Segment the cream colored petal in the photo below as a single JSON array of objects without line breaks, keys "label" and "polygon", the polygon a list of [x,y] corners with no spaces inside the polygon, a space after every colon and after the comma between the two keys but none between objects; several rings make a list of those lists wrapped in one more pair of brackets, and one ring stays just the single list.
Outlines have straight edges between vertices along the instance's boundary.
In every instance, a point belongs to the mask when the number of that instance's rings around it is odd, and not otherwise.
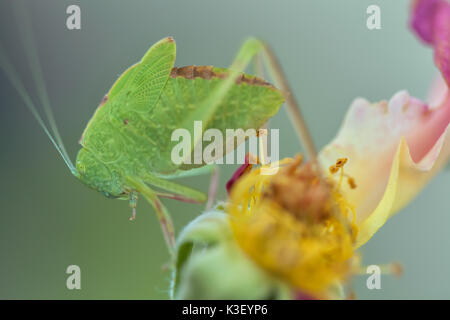
[{"label": "cream colored petal", "polygon": [[[444,152],[441,154],[442,149],[439,144],[443,144],[443,135],[450,121],[450,97],[441,106],[431,110],[428,106],[416,99],[409,96],[406,91],[401,91],[392,97],[389,102],[384,101],[373,104],[363,99],[356,99],[351,106],[341,129],[336,138],[320,152],[320,158],[321,164],[327,167],[335,163],[337,158],[345,157],[349,160],[345,167],[345,172],[356,179],[357,188],[352,191],[346,183],[342,187],[342,191],[345,195],[347,200],[356,207],[357,217],[357,223],[361,224],[380,207],[380,201],[391,202],[391,207],[385,215],[390,216],[393,210],[397,210],[411,199],[436,172],[433,162],[439,155],[442,162],[447,162],[449,155]],[[402,148],[408,148],[408,155],[413,163],[417,163],[412,171],[419,170],[421,178],[417,178],[414,173],[407,187],[405,182],[409,176],[402,173],[399,177],[400,181],[394,181],[392,176],[395,165],[394,158]],[[402,186],[403,192],[394,194],[394,199],[390,200],[385,197],[393,197],[392,193],[386,192],[394,184]],[[403,147],[401,142],[404,138]]]},{"label": "cream colored petal", "polygon": [[408,146],[405,139],[401,140],[392,165],[388,182],[382,198],[375,210],[364,220],[360,224],[355,246],[357,248],[366,243],[383,224],[396,212],[403,208],[423,187],[448,161],[450,157],[450,124],[430,152],[417,164],[412,160]]}]

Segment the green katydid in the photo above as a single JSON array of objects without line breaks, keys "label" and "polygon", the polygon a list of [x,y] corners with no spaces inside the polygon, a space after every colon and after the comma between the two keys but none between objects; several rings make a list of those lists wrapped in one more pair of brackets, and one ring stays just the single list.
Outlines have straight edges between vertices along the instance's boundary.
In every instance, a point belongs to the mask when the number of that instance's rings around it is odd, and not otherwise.
[{"label": "green katydid", "polygon": [[[73,174],[85,184],[109,197],[129,199],[134,211],[138,194],[142,194],[154,208],[161,223],[169,249],[174,245],[174,239],[172,223],[166,209],[159,199],[159,195],[173,196],[173,198],[203,202],[207,199],[203,193],[164,179],[162,175],[177,176],[188,170],[193,169],[194,165],[175,165],[170,159],[172,143],[171,132],[177,128],[192,130],[193,120],[200,120],[206,128],[217,128],[224,132],[226,128],[260,128],[278,109],[284,100],[280,91],[258,78],[239,73],[249,62],[257,41],[248,41],[231,70],[208,67],[196,67],[174,68],[176,45],[172,38],[165,38],[153,45],[144,56],[140,62],[127,69],[117,80],[104,98],[84,131],[80,142],[82,146],[76,158],[76,166],[73,166],[59,138],[52,138],[49,131],[45,129]],[[3,56],[2,65],[16,87],[22,86]],[[39,116],[30,98],[24,98],[35,116]],[[169,192],[165,195],[154,190],[149,186],[154,186]],[[39,117],[39,122],[44,126],[43,122]],[[192,146],[199,142],[193,141]]]},{"label": "green katydid", "polygon": [[[202,121],[203,129],[216,128],[223,132],[227,128],[258,129],[277,112],[285,97],[293,117],[311,155],[315,154],[311,140],[303,124],[297,124],[302,120],[298,108],[276,59],[266,45],[257,39],[249,39],[243,45],[229,69],[214,68],[209,66],[174,68],[176,50],[175,41],[169,37],[161,40],[152,46],[140,61],[126,70],[117,80],[103,99],[84,131],[80,142],[82,147],[77,156],[75,167],[71,162],[59,135],[46,94],[39,95],[53,132],[54,137],[47,128],[11,64],[0,49],[0,64],[15,87],[73,174],[85,184],[109,197],[129,200],[134,216],[137,197],[140,193],[147,199],[156,212],[170,252],[174,245],[174,232],[170,216],[159,197],[166,197],[186,201],[203,202],[207,199],[203,193],[168,180],[173,177],[199,174],[206,171],[196,165],[186,164],[176,165],[170,158],[172,146],[171,133],[178,128],[184,128],[192,133],[194,121]],[[280,87],[281,91],[259,78],[242,73],[256,54],[263,56]],[[27,57],[30,63],[33,77],[41,92],[45,93],[44,83],[34,47],[30,44],[32,39],[28,37],[25,42]],[[199,141],[191,140],[192,151]],[[164,192],[155,191],[153,187],[164,190]]]}]

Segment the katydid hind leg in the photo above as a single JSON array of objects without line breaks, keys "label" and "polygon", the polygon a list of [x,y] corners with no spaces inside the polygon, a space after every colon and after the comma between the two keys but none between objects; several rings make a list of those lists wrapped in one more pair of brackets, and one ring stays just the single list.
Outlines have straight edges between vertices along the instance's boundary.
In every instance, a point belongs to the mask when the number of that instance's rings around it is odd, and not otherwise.
[{"label": "katydid hind leg", "polygon": [[167,175],[163,174],[153,173],[156,177],[167,180],[167,179],[171,180],[172,179],[182,178],[189,177],[195,177],[201,175],[212,174],[212,173],[215,169],[217,165],[215,164],[209,164],[197,168],[193,168],[188,170],[180,170],[172,174]]},{"label": "katydid hind leg", "polygon": [[177,194],[173,193],[163,192],[156,192],[156,195],[161,198],[165,198],[179,201],[188,203],[199,204],[204,202],[200,201],[187,197]]},{"label": "katydid hind leg", "polygon": [[149,173],[146,173],[142,178],[142,180],[151,185],[158,188],[162,189],[171,193],[175,193],[183,198],[181,199],[175,199],[183,201],[182,199],[190,200],[199,203],[203,203],[207,200],[207,196],[202,192],[194,189],[175,182],[166,180]]},{"label": "katydid hind leg", "polygon": [[316,170],[320,172],[320,167],[317,158],[317,150],[299,105],[296,99],[280,64],[275,54],[270,46],[260,41],[262,49],[262,56],[265,64],[271,76],[274,80],[276,84],[282,92],[286,100],[286,104],[290,119],[293,126],[309,157],[311,162]]},{"label": "katydid hind leg", "polygon": [[[207,198],[204,193],[185,186],[180,184],[165,180],[160,179],[156,176],[147,176],[148,179],[143,179],[150,184],[170,192],[157,192],[157,195],[162,198],[166,198],[180,201],[190,203],[203,203],[207,200],[206,210],[209,210],[212,206],[214,202],[217,192],[219,180],[219,168],[214,165],[209,165],[208,171],[211,175],[209,189]],[[206,172],[206,171],[197,171],[202,174]],[[206,167],[202,167],[198,169],[202,169]],[[197,169],[192,169],[193,172]],[[188,174],[191,171],[187,171]],[[186,175],[189,176],[194,176],[192,175]]]}]

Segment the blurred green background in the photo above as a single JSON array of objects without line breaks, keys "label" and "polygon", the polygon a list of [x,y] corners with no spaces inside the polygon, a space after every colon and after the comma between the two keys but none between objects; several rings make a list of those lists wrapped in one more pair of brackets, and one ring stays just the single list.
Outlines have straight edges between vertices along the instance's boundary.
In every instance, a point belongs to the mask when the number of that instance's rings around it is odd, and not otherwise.
[{"label": "blurred green background", "polygon": [[[177,40],[177,66],[193,64],[223,66],[229,65],[243,40],[250,35],[261,37],[273,46],[299,99],[317,145],[322,147],[334,136],[349,105],[355,97],[362,96],[374,101],[389,98],[399,89],[406,89],[413,95],[424,99],[436,70],[432,62],[432,51],[419,43],[407,28],[408,1],[345,0],[274,1],[252,0],[194,0],[184,1],[162,0],[102,0],[90,1],[41,0],[25,2],[32,19],[33,31],[52,104],[66,146],[73,159],[79,147],[77,141],[99,102],[120,73],[140,58],[149,46],[161,38],[170,35]],[[56,299],[127,298],[141,299],[166,298],[170,275],[161,268],[169,259],[154,213],[145,201],[139,201],[137,219],[134,223],[128,221],[130,211],[126,202],[110,200],[84,186],[71,175],[4,75],[0,72],[0,178],[0,298],[17,299]],[[382,277],[382,290],[367,290],[363,276],[353,282],[357,297],[366,299],[391,298],[450,298],[450,225],[449,170],[439,176],[402,212],[389,221],[363,249],[365,263],[372,265],[401,260],[405,270],[402,278]],[[0,0],[0,39],[30,92],[36,97],[17,30],[21,22],[14,19],[11,6],[16,0]],[[273,128],[280,128],[282,157],[302,151],[284,109],[270,122]],[[177,231],[200,212],[203,206],[165,201],[175,220]],[[75,3],[81,7],[82,30],[72,31],[66,29],[66,7]],[[382,30],[371,31],[366,28],[366,9],[371,3],[381,6]],[[81,266],[81,290],[66,290],[66,267],[72,264]],[[224,183],[237,166],[222,166],[219,198],[225,199]],[[183,179],[187,184],[207,191],[209,177]]]}]

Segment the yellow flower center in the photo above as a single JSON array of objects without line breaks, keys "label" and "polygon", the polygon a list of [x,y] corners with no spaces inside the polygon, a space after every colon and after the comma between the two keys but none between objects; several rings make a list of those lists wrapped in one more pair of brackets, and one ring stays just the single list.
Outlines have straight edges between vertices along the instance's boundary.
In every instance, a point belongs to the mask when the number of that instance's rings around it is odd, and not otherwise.
[{"label": "yellow flower center", "polygon": [[[262,166],[241,177],[231,191],[230,203],[227,209],[230,214],[231,225],[237,242],[249,257],[272,274],[291,284],[293,287],[318,296],[324,295],[327,289],[335,283],[344,280],[351,271],[352,266],[350,259],[353,255],[353,243],[356,232],[354,222],[350,222],[349,213],[353,213],[352,221],[354,221],[354,208],[347,203],[339,191],[340,182],[335,186],[331,179],[320,177],[309,164],[302,165],[302,161],[300,157],[293,159],[285,159],[280,162],[281,168],[275,175],[260,175]],[[343,168],[346,161],[339,161],[335,164],[337,171],[341,170],[341,181],[345,176]]]}]

